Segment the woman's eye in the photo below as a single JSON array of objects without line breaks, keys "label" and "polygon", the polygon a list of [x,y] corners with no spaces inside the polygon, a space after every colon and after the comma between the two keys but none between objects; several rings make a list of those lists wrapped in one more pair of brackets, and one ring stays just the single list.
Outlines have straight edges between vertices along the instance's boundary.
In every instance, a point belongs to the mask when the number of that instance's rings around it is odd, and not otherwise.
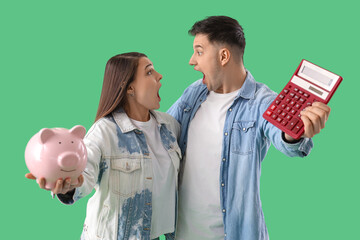
[{"label": "woman's eye", "polygon": [[151,70],[147,72],[147,75],[151,75],[152,74],[152,70]]}]

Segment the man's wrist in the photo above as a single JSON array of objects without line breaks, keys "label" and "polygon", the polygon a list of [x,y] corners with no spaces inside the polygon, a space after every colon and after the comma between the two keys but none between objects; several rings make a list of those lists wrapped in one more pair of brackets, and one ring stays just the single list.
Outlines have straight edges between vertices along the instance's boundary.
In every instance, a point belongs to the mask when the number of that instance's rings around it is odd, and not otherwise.
[{"label": "man's wrist", "polygon": [[293,138],[287,134],[283,132],[282,133],[282,137],[283,141],[287,142],[285,143],[294,144],[299,142],[303,139],[302,138],[296,139]]}]

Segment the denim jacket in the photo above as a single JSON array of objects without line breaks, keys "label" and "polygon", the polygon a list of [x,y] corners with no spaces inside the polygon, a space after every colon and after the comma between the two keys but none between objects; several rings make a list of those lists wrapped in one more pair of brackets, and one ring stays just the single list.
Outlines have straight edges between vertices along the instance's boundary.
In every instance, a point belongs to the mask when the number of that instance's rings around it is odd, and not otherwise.
[{"label": "denim jacket", "polygon": [[[107,117],[98,120],[89,130],[84,139],[88,155],[87,165],[83,173],[84,179],[83,185],[75,190],[75,194],[71,200],[66,202],[66,196],[58,196],[63,203],[70,204],[91,193],[95,187],[95,192],[88,202],[85,222],[81,239],[132,240],[150,240],[150,235],[152,211],[152,184],[153,170],[148,148],[144,134],[134,126],[124,111],[120,110]],[[156,111],[150,111],[157,121],[162,141],[162,144],[168,152],[176,173],[178,173],[181,154],[177,141],[180,131],[179,124],[170,115]],[[178,186],[176,179],[176,190]],[[174,192],[168,194],[178,194]]]},{"label": "denim jacket", "polygon": [[[313,144],[311,139],[304,139],[294,144],[290,144],[284,141],[281,131],[261,116],[277,95],[264,84],[256,82],[248,70],[246,79],[237,96],[228,110],[223,130],[223,137],[220,172],[220,201],[223,217],[225,235],[224,239],[235,240],[262,240],[269,239],[260,200],[260,184],[261,164],[269,148],[271,143],[279,150],[288,156],[293,157],[297,156],[303,157],[309,154]],[[180,147],[184,157],[186,150],[189,124],[202,103],[206,100],[208,93],[207,87],[203,84],[202,80],[198,80],[187,88],[179,99],[168,111],[181,124]],[[180,173],[180,189],[182,174],[184,167],[182,162]]]}]

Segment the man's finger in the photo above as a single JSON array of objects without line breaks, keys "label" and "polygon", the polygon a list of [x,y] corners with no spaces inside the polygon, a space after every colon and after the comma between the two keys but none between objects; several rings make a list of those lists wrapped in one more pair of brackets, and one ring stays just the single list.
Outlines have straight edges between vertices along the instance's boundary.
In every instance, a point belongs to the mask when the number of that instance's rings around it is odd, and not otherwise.
[{"label": "man's finger", "polygon": [[308,138],[312,138],[314,135],[313,125],[311,121],[307,116],[303,115],[301,117],[302,122],[303,120],[304,126],[304,134],[303,136]]},{"label": "man's finger", "polygon": [[325,127],[325,124],[328,118],[328,113],[324,110],[322,108],[316,107],[311,107],[305,111],[305,115],[307,111],[308,112],[311,113],[308,116],[315,121],[319,121],[321,129]]}]

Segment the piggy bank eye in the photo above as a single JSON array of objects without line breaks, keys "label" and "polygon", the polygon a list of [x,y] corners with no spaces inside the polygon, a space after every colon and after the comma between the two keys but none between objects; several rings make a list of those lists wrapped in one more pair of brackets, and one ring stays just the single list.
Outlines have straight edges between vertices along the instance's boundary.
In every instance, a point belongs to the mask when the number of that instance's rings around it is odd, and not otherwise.
[{"label": "piggy bank eye", "polygon": [[71,143],[74,143],[74,141],[71,141]]},{"label": "piggy bank eye", "polygon": [[58,143],[61,144],[61,142]]}]

